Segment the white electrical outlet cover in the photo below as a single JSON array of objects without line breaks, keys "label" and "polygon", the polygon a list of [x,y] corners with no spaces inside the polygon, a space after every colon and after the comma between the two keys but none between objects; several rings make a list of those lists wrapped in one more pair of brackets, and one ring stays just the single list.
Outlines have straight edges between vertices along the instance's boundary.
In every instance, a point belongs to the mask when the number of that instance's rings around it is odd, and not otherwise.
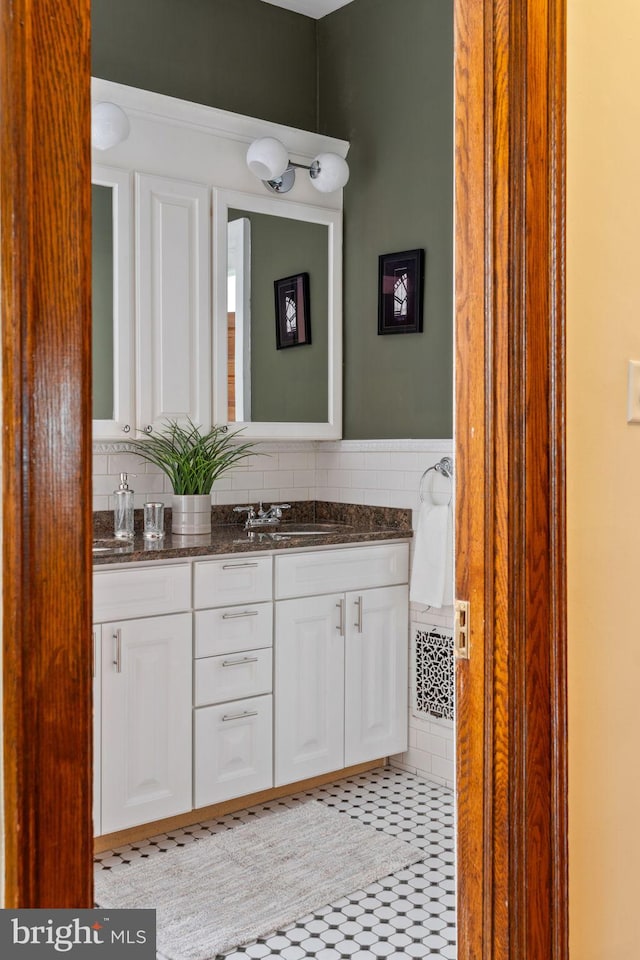
[{"label": "white electrical outlet cover", "polygon": [[640,361],[628,360],[628,394],[627,417],[627,422],[632,423],[640,423]]}]

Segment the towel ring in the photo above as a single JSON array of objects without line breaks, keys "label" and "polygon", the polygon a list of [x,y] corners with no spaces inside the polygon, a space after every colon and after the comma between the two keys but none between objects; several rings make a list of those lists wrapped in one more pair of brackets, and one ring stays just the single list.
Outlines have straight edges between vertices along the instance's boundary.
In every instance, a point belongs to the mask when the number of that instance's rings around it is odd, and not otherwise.
[{"label": "towel ring", "polygon": [[420,502],[425,503],[423,486],[425,479],[430,472],[434,471],[446,477],[451,482],[451,494],[447,505],[451,504],[453,496],[453,460],[449,457],[443,457],[439,462],[431,466],[425,470],[421,477],[419,487],[419,494]]}]

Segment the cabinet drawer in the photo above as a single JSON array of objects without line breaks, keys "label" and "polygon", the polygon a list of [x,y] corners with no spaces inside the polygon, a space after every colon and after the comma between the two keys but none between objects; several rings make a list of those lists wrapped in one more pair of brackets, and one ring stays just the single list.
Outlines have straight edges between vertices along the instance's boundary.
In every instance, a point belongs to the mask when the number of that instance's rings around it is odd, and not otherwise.
[{"label": "cabinet drawer", "polygon": [[272,561],[270,557],[257,558],[241,556],[221,560],[198,562],[194,565],[194,607],[201,608],[272,600]]},{"label": "cabinet drawer", "polygon": [[275,597],[280,599],[370,588],[408,582],[408,543],[367,546],[280,556],[276,557],[275,578]]},{"label": "cabinet drawer", "polygon": [[273,784],[272,763],[272,697],[268,695],[244,700],[220,706],[203,707],[195,711],[195,806],[199,807],[270,788]]},{"label": "cabinet drawer", "polygon": [[195,663],[195,684],[194,705],[197,707],[270,693],[272,688],[272,652],[270,648],[198,659]]},{"label": "cabinet drawer", "polygon": [[183,564],[124,570],[94,572],[93,581],[94,621],[98,622],[143,617],[185,611],[191,607],[190,565]]},{"label": "cabinet drawer", "polygon": [[272,617],[273,603],[267,603],[218,608],[210,610],[203,610],[195,612],[195,657],[209,657],[272,646]]}]

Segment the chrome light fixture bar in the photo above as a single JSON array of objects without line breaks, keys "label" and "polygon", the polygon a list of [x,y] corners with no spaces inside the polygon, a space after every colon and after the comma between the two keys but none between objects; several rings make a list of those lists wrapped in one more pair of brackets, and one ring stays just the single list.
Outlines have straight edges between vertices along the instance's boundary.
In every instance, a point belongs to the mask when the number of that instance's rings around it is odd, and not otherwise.
[{"label": "chrome light fixture bar", "polygon": [[290,161],[286,147],[276,138],[267,137],[254,140],[247,151],[247,164],[251,172],[273,192],[280,194],[290,192],[295,182],[295,169],[304,169],[308,171],[312,185],[320,192],[332,192],[345,186],[349,178],[349,168],[346,160],[334,153],[320,153],[309,166]]}]

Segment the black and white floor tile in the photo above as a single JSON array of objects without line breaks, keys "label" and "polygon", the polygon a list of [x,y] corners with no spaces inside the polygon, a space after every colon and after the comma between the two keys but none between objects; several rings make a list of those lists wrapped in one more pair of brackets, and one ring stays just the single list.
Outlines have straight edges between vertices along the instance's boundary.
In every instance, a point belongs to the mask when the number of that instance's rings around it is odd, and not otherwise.
[{"label": "black and white floor tile", "polygon": [[285,960],[345,960],[432,958],[456,960],[456,941],[454,858],[454,802],[452,790],[391,767],[337,781],[316,789],[166,834],[97,855],[95,868],[119,870],[135,859],[156,856],[171,848],[183,846],[257,816],[264,816],[312,797],[352,817],[424,849],[425,859],[301,918],[296,924],[224,955],[225,960],[244,960],[276,957]]}]

